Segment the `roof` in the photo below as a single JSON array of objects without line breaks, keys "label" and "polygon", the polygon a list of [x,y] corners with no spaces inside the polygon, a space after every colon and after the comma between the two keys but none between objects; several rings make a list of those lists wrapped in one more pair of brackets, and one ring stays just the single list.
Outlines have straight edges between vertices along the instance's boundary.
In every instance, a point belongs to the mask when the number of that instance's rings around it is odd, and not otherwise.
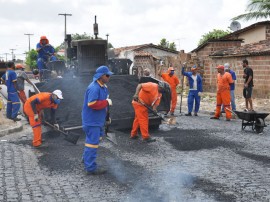
[{"label": "roof", "polygon": [[173,53],[177,54],[180,52],[176,51],[166,48],[150,43],[151,44],[145,44],[139,45],[129,46],[117,48],[114,49],[115,54],[118,55],[121,53],[119,52],[126,51],[136,51],[134,52],[140,51],[146,48],[154,48],[162,50]]},{"label": "roof", "polygon": [[228,39],[232,37],[236,36],[242,33],[246,32],[250,30],[258,27],[259,26],[266,25],[270,25],[270,21],[260,21],[262,22],[258,22],[249,26],[239,30],[231,33],[219,39]]},{"label": "roof", "polygon": [[196,52],[198,51],[207,45],[212,42],[216,42],[225,41],[223,42],[230,41],[242,41],[242,39],[230,39],[233,37],[250,30],[255,28],[259,26],[266,25],[270,25],[270,21],[261,21],[239,30],[231,33],[222,37],[218,39],[211,39],[202,44],[195,49],[190,52]]},{"label": "roof", "polygon": [[213,57],[230,57],[235,56],[233,57],[246,56],[267,55],[270,55],[270,40],[264,40],[254,43],[248,44],[238,47],[233,47],[226,49],[220,50],[215,52],[208,56]]}]

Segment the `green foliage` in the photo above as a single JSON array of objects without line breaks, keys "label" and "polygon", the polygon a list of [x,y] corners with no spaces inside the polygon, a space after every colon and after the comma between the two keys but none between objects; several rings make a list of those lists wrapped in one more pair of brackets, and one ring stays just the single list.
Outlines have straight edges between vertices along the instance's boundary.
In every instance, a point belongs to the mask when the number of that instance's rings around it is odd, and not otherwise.
[{"label": "green foliage", "polygon": [[88,34],[84,32],[83,34],[77,34],[79,33],[73,34],[72,34],[71,38],[73,39],[71,40],[75,40],[88,39],[93,39],[93,37]]},{"label": "green foliage", "polygon": [[227,30],[228,31],[214,29],[214,30],[207,33],[202,36],[198,44],[198,46],[202,44],[211,39],[218,39],[222,37],[231,33],[231,32]]},{"label": "green foliage", "polygon": [[31,50],[29,51],[31,52],[27,52],[26,61],[25,63],[29,66],[31,70],[34,70],[32,69],[37,68],[37,62],[36,64],[37,56],[37,51],[33,49]]},{"label": "green foliage", "polygon": [[160,44],[157,46],[160,46],[164,48],[166,48],[172,50],[176,50],[176,46],[174,42],[170,43],[169,44],[169,40],[168,42],[165,38],[163,38],[160,40]]},{"label": "green foliage", "polygon": [[270,0],[249,0],[249,3],[246,9],[247,13],[243,14],[240,15],[233,18],[232,20],[238,20],[242,19],[246,21],[253,19],[265,18],[269,18],[270,16]]}]

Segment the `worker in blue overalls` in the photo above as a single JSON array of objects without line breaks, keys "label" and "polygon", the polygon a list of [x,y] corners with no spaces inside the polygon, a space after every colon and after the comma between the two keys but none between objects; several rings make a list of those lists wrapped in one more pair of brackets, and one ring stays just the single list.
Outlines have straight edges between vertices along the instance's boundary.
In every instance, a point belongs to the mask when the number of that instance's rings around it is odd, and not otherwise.
[{"label": "worker in blue overalls", "polygon": [[194,116],[198,116],[198,113],[200,105],[200,97],[202,94],[203,89],[202,88],[202,80],[201,76],[197,73],[197,66],[195,65],[191,68],[191,72],[185,72],[185,67],[182,67],[182,75],[187,76],[189,83],[189,92],[187,100],[188,106],[188,113],[184,115],[188,116],[192,116],[192,114],[194,102],[195,99],[195,103]]},{"label": "worker in blue overalls", "polygon": [[106,119],[107,110],[109,105],[112,105],[112,101],[108,97],[109,93],[106,85],[109,81],[110,77],[113,73],[109,70],[107,66],[100,66],[96,71],[95,76],[94,74],[93,80],[88,87],[85,93],[83,106],[82,111],[82,123],[83,129],[86,135],[85,146],[83,156],[83,160],[87,176],[88,175],[94,175],[105,174],[106,170],[97,166],[96,161],[97,154],[97,150],[99,146],[99,142],[104,134],[104,127]]},{"label": "worker in blue overalls", "polygon": [[7,118],[11,119],[15,121],[19,121],[22,119],[17,118],[18,113],[20,108],[20,102],[17,90],[17,86],[16,82],[17,80],[17,76],[14,70],[15,70],[15,66],[14,62],[11,61],[6,64],[7,68],[6,72],[5,73],[2,77],[1,79],[2,81],[7,87],[8,98],[7,103],[6,114]]}]

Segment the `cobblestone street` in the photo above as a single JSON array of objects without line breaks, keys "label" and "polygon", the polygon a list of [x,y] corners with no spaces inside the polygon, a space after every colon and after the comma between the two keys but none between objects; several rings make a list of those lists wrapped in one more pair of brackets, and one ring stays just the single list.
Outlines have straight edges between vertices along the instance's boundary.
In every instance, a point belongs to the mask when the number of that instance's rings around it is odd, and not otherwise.
[{"label": "cobblestone street", "polygon": [[130,141],[128,132],[117,132],[118,145],[116,146],[106,141],[102,142],[99,152],[98,163],[106,166],[109,172],[103,176],[86,176],[83,171],[83,166],[81,162],[81,156],[83,149],[83,135],[76,146],[71,145],[63,140],[63,136],[53,136],[45,132],[43,137],[49,144],[48,148],[34,149],[31,145],[31,130],[28,125],[24,125],[23,131],[1,137],[0,146],[0,187],[0,201],[135,201],[270,201],[270,180],[269,176],[270,170],[270,153],[269,149],[270,141],[270,132],[269,127],[264,128],[264,132],[260,134],[253,132],[250,127],[241,132],[241,120],[235,120],[228,122],[221,120],[210,120],[208,115],[199,114],[199,117],[178,116],[176,119],[177,125],[162,124],[159,130],[151,133],[157,139],[157,143],[145,144],[140,140]]}]

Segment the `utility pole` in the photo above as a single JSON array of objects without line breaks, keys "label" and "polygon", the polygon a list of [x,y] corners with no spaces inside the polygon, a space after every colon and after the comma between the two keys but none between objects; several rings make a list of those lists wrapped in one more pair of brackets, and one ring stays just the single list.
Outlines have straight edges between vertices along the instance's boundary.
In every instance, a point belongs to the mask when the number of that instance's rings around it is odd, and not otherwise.
[{"label": "utility pole", "polygon": [[7,55],[10,53],[4,53],[6,56],[6,63],[7,61]]},{"label": "utility pole", "polygon": [[64,39],[65,53],[65,59],[67,63],[67,50],[66,35],[66,17],[68,16],[72,16],[72,14],[68,14],[64,13],[65,14],[60,13],[60,14],[57,15],[61,15],[65,17],[65,26],[64,35]]},{"label": "utility pole", "polygon": [[107,40],[107,49],[108,47],[108,40],[109,34],[108,33],[106,34]]},{"label": "utility pole", "polygon": [[15,50],[17,49],[9,49],[11,50],[12,58],[12,62],[14,59],[14,53],[13,55],[14,51]]},{"label": "utility pole", "polygon": [[31,34],[27,33],[28,34],[23,34],[28,36],[29,44],[29,53],[31,49],[30,46],[30,36],[35,34]]}]

